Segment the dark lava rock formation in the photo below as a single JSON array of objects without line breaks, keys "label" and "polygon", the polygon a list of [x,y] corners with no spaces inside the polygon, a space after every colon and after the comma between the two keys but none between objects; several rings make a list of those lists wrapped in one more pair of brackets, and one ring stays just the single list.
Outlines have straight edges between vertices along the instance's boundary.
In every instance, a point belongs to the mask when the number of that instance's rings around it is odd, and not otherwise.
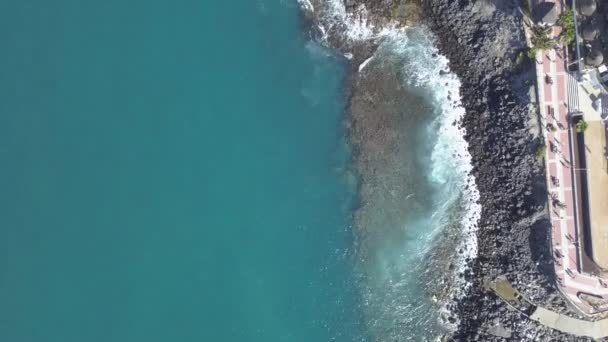
[{"label": "dark lava rock formation", "polygon": [[[448,339],[456,341],[585,341],[546,328],[509,309],[500,299],[482,287],[484,279],[505,275],[517,289],[535,303],[558,312],[576,315],[556,290],[550,244],[550,224],[547,207],[544,163],[534,155],[541,142],[536,106],[530,100],[535,79],[533,62],[527,61],[520,65],[514,63],[516,55],[525,49],[525,38],[519,0],[343,0],[348,14],[365,15],[369,24],[377,28],[389,25],[406,26],[418,22],[428,26],[434,32],[440,52],[449,58],[451,69],[462,81],[461,94],[466,113],[459,125],[465,129],[482,209],[481,218],[478,224],[478,258],[470,261],[467,269],[461,276],[472,284],[468,293],[453,310],[460,318],[459,329]],[[347,88],[349,114],[347,128],[355,153],[355,164],[363,179],[368,172],[371,176],[379,169],[368,165],[390,165],[397,135],[394,123],[396,115],[390,111],[392,105],[401,107],[407,98],[394,98],[396,90],[387,89],[387,85],[396,84],[381,77],[368,74],[365,78],[359,78],[357,67],[374,53],[379,45],[377,40],[348,40],[342,33],[344,26],[327,8],[328,0],[310,0],[315,12],[307,16],[312,39],[323,39],[326,43],[351,57],[352,66]],[[388,111],[375,115],[378,111],[361,100],[372,93],[375,100],[388,101]]]},{"label": "dark lava rock formation", "polygon": [[467,129],[466,137],[474,166],[473,171],[480,194],[482,213],[478,228],[478,259],[472,262],[467,276],[474,286],[458,308],[462,321],[454,340],[471,340],[488,341],[505,339],[496,335],[496,327],[508,330],[511,340],[551,340],[567,341],[575,339],[543,327],[510,310],[495,296],[484,290],[482,284],[483,278],[505,274],[514,286],[534,302],[560,312],[575,315],[556,291],[550,247],[550,223],[546,208],[546,189],[543,163],[536,158],[534,151],[541,142],[537,136],[536,107],[530,103],[529,92],[534,81],[534,65],[529,61],[523,65],[514,65],[515,56],[526,47],[519,1],[497,0],[428,0],[423,2],[426,23],[436,34],[440,51],[449,58],[451,68],[462,81],[461,93],[466,114],[460,124]]}]

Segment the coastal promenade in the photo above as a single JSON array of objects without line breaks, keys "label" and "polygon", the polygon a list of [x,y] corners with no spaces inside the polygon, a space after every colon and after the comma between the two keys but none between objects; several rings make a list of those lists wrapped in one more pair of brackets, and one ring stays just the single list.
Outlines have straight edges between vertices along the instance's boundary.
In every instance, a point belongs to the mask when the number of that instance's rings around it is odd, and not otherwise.
[{"label": "coastal promenade", "polygon": [[[548,199],[552,230],[552,251],[557,282],[560,291],[582,312],[589,315],[608,311],[608,278],[593,274],[583,272],[584,254],[581,249],[582,245],[580,228],[582,211],[580,199],[581,190],[577,181],[576,156],[573,144],[575,129],[571,124],[572,114],[580,111],[578,90],[579,86],[574,76],[567,72],[568,57],[566,48],[558,46],[553,49],[537,53],[536,59],[537,83],[542,129],[546,146],[545,156],[547,173]],[[564,5],[562,1],[555,1],[559,15],[563,11]],[[553,25],[552,32],[554,37],[559,36],[561,28]],[[534,0],[533,6],[543,1]]]},{"label": "coastal promenade", "polygon": [[533,320],[553,329],[572,335],[579,336],[585,336],[597,339],[608,337],[608,319],[593,321],[582,320],[552,311],[534,304],[513,287],[509,281],[504,276],[500,276],[493,280],[484,279],[484,286],[492,291],[504,301],[508,306]]}]

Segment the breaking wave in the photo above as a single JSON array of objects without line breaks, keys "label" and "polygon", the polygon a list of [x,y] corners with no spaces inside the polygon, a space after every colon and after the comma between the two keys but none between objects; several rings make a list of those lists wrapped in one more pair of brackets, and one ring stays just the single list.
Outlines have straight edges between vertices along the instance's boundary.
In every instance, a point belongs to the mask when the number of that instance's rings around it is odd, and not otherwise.
[{"label": "breaking wave", "polygon": [[[399,91],[410,101],[401,111],[399,133],[402,144],[395,152],[400,160],[389,165],[395,169],[377,171],[384,183],[376,189],[366,190],[362,200],[367,204],[354,216],[359,217],[358,234],[364,237],[357,248],[357,268],[359,273],[363,307],[371,337],[376,341],[427,340],[448,332],[456,326],[458,319],[452,310],[456,300],[465,294],[468,286],[462,275],[468,261],[477,256],[476,226],[481,212],[478,192],[471,172],[472,166],[464,129],[457,124],[465,112],[460,99],[460,81],[449,69],[447,60],[435,47],[433,34],[424,27],[403,28],[393,23],[381,28],[372,25],[365,7],[360,6],[353,12],[347,11],[341,0],[330,0],[314,3],[308,0],[299,0],[301,7],[315,13],[320,30],[327,36],[338,33],[353,46],[362,41],[374,40],[379,44],[374,54],[357,67],[361,79],[381,79],[383,73],[398,73],[400,82]],[[406,183],[404,194],[383,194],[384,189],[398,189]],[[350,55],[350,51],[341,47],[345,55]],[[363,172],[361,182],[367,182]],[[390,212],[391,219],[383,219]]]}]

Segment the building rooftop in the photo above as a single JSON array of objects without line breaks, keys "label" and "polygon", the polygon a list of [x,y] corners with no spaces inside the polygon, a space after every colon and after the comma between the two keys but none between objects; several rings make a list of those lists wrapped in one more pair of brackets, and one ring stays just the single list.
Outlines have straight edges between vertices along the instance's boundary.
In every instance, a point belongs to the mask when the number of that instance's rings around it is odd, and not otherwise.
[{"label": "building rooftop", "polygon": [[592,41],[596,39],[599,33],[599,29],[595,21],[588,21],[582,25],[581,33],[581,37],[586,41]]},{"label": "building rooftop", "polygon": [[[583,114],[583,119],[587,122],[588,126],[584,133],[584,148],[575,149],[575,155],[579,155],[577,159],[584,158],[585,164],[585,171],[577,173],[580,177],[584,177],[586,186],[582,189],[586,194],[588,201],[588,224],[585,230],[589,237],[585,246],[587,256],[591,258],[594,264],[605,272],[608,271],[608,161],[606,157],[608,139],[606,122],[601,117],[607,103],[600,103],[600,107],[594,107],[593,102],[607,93],[600,87],[594,87],[592,80],[598,76],[594,70],[588,74],[589,78],[584,78],[584,81],[579,83],[580,91],[579,103],[580,109]],[[607,70],[604,65],[596,71]]]},{"label": "building rooftop", "polygon": [[595,0],[579,0],[578,3],[578,9],[579,13],[586,16],[590,16],[594,14],[597,8],[597,4]]},{"label": "building rooftop", "polygon": [[585,58],[585,63],[590,66],[596,66],[596,67],[602,64],[603,60],[603,53],[596,49],[592,49],[587,55]]},{"label": "building rooftop", "polygon": [[588,127],[585,133],[585,150],[587,165],[587,171],[590,213],[590,229],[592,250],[590,254],[595,263],[604,270],[608,270],[608,163],[606,157],[607,138],[606,127],[604,121],[588,121]]},{"label": "building rooftop", "polygon": [[538,4],[534,10],[534,18],[536,22],[549,25],[553,25],[557,22],[558,18],[557,8],[554,2],[543,2]]}]

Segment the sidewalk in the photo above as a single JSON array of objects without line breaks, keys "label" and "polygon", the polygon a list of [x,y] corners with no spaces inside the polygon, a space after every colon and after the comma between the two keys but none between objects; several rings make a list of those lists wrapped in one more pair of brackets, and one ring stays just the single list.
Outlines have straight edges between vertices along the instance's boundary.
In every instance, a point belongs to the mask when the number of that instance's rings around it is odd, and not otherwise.
[{"label": "sidewalk", "polygon": [[[571,150],[572,128],[569,124],[569,113],[578,112],[578,83],[566,70],[568,58],[566,49],[558,47],[551,50],[537,53],[536,62],[537,82],[541,119],[546,146],[546,162],[549,203],[552,228],[552,246],[555,270],[559,288],[566,297],[583,312],[587,314],[594,314],[608,309],[608,279],[602,279],[580,272],[579,266],[582,262],[576,220],[581,209],[578,207],[576,183],[573,179],[572,165],[576,165],[574,155]],[[553,37],[558,37],[561,27],[552,27]],[[563,2],[558,0],[556,4],[559,15],[563,10]],[[533,6],[543,1],[535,0]],[[553,81],[547,82],[547,76]],[[595,305],[591,305],[592,300]]]}]

